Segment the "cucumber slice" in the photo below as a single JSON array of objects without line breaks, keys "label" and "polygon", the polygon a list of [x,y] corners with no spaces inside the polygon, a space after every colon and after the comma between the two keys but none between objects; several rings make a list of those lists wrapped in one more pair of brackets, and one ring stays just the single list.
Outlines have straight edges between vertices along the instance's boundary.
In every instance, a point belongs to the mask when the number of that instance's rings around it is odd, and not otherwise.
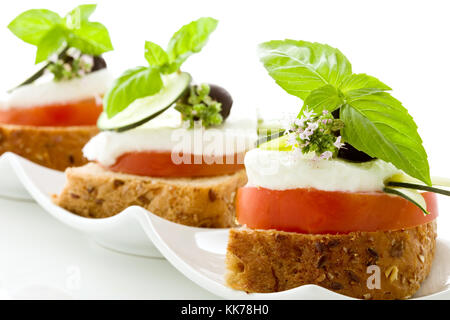
[{"label": "cucumber slice", "polygon": [[163,78],[164,86],[157,94],[151,96],[138,99],[133,102],[125,109],[111,118],[108,118],[105,112],[101,114],[97,123],[100,130],[126,131],[141,125],[156,117],[165,111],[175,103],[189,88],[192,77],[187,73],[182,72],[169,75]]}]

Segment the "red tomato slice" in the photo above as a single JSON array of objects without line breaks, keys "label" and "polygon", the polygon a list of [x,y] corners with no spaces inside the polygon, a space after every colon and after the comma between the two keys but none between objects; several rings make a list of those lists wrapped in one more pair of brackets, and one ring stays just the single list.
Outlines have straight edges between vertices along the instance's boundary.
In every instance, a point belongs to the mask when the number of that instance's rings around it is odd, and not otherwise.
[{"label": "red tomato slice", "polygon": [[253,229],[274,229],[283,231],[314,234],[330,234],[347,233],[357,231],[379,231],[396,230],[413,227],[432,221],[438,216],[437,199],[435,194],[429,192],[423,193],[430,214],[426,215],[412,203],[398,196],[389,195],[382,192],[364,193],[342,192],[332,192],[313,189],[272,190],[254,187],[243,187],[238,190],[237,199],[237,215],[239,223],[244,224]]},{"label": "red tomato slice", "polygon": [[32,108],[15,108],[0,110],[0,123],[19,125],[42,126],[58,126],[60,127],[73,126],[96,125],[98,117],[102,111],[102,105],[97,104],[95,97],[83,100],[62,104],[58,104],[34,107]]},{"label": "red tomato slice", "polygon": [[243,154],[236,154],[227,162],[226,156],[220,157],[222,163],[217,163],[207,164],[202,160],[202,164],[194,164],[194,155],[187,155],[190,159],[190,163],[183,163],[177,164],[173,162],[171,152],[163,152],[153,151],[151,152],[139,152],[127,153],[118,158],[115,164],[109,167],[108,170],[124,173],[144,176],[161,177],[197,177],[214,176],[234,173],[240,170],[244,169],[244,165],[240,159],[243,159]]}]

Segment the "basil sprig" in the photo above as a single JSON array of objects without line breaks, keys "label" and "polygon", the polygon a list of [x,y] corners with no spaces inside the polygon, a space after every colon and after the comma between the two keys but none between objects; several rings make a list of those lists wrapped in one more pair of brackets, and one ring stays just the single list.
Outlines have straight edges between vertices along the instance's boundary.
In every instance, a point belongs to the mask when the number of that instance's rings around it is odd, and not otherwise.
[{"label": "basil sprig", "polygon": [[25,42],[36,46],[37,50],[35,64],[48,60],[54,54],[59,52],[65,47],[73,47],[79,49],[82,53],[97,56],[109,51],[113,50],[113,48],[108,31],[104,25],[98,22],[90,22],[89,18],[96,8],[96,4],[90,4],[86,5],[81,5],[72,10],[64,18],[52,11],[45,9],[34,9],[26,11],[15,18],[7,27],[19,38]]},{"label": "basil sprig", "polygon": [[191,55],[200,51],[207,42],[209,36],[215,29],[218,23],[218,20],[208,17],[203,17],[184,26],[172,36],[166,51],[156,43],[146,41],[145,46],[145,57],[149,65],[148,67],[140,67],[128,70],[114,82],[112,86],[105,96],[103,103],[106,114],[109,119],[126,108],[135,100],[158,93],[163,88],[163,83],[161,75],[176,72],[187,58]]},{"label": "basil sprig", "polygon": [[350,62],[338,49],[323,44],[291,40],[263,42],[259,47],[261,60],[272,78],[284,89],[289,93],[302,99],[304,103],[299,118],[307,109],[319,114],[325,110],[332,112],[340,108],[340,118],[345,125],[341,132],[343,140],[359,150],[369,155],[391,163],[411,176],[431,186],[429,166],[426,152],[422,145],[422,141],[417,131],[417,125],[402,104],[387,91],[392,89],[374,77],[364,74],[353,74]]}]

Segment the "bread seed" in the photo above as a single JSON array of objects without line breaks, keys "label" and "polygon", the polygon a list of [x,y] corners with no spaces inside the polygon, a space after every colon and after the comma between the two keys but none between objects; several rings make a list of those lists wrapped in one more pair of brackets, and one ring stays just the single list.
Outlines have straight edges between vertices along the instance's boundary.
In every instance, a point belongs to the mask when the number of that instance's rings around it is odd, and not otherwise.
[{"label": "bread seed", "polygon": [[374,258],[377,259],[379,258],[379,256],[377,252],[376,250],[375,252],[375,250],[371,248],[367,248],[368,253]]},{"label": "bread seed", "polygon": [[209,189],[208,194],[209,199],[212,203],[213,202],[217,199],[217,197],[215,193],[212,189]]},{"label": "bread seed", "polygon": [[345,272],[350,280],[351,281],[358,283],[360,282],[360,279],[359,278],[353,271],[349,270],[345,270]]},{"label": "bread seed", "polygon": [[371,299],[371,294],[369,293],[365,294],[364,293],[363,298],[366,300]]},{"label": "bread seed", "polygon": [[333,282],[330,284],[330,288],[333,290],[339,290],[343,289],[343,285],[337,282]]},{"label": "bread seed", "polygon": [[325,263],[326,263],[327,257],[323,255],[323,256],[320,257],[317,264],[317,268],[319,268],[319,269],[324,267]]},{"label": "bread seed", "polygon": [[390,282],[392,282],[398,279],[398,270],[397,266],[392,266],[388,268],[385,273],[386,278],[389,279]]},{"label": "bread seed", "polygon": [[391,247],[390,252],[391,257],[399,258],[400,257],[403,255],[404,245],[403,241],[398,241],[398,242],[394,240]]},{"label": "bread seed", "polygon": [[425,257],[422,255],[418,255],[419,260],[423,263],[425,262]]},{"label": "bread seed", "polygon": [[332,241],[328,242],[327,246],[328,248],[332,248],[338,246],[340,243],[340,241],[336,239],[333,239],[335,240],[330,240]]},{"label": "bread seed", "polygon": [[150,200],[144,195],[142,195],[138,197],[138,200],[144,205],[148,205],[150,202]]},{"label": "bread seed", "polygon": [[124,185],[124,181],[117,179],[116,178],[113,182],[114,187],[116,188],[121,186]]},{"label": "bread seed", "polygon": [[316,280],[316,282],[320,283],[321,282],[325,280],[326,278],[325,274],[321,274]]},{"label": "bread seed", "polygon": [[326,247],[325,244],[324,244],[321,242],[317,241],[316,243],[315,241],[315,246],[318,252],[321,253],[324,251],[325,251]]},{"label": "bread seed", "polygon": [[78,199],[81,197],[77,194],[71,193],[70,194],[73,199]]}]

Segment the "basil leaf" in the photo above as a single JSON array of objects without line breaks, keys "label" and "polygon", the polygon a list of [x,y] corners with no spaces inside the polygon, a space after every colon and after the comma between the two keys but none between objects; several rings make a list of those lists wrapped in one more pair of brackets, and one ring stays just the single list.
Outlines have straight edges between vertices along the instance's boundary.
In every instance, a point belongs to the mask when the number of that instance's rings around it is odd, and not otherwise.
[{"label": "basil leaf", "polygon": [[167,51],[172,70],[177,70],[186,59],[191,55],[200,51],[206,43],[211,33],[216,29],[218,22],[217,20],[209,17],[204,17],[185,25],[173,35],[168,45]]},{"label": "basil leaf", "polygon": [[43,37],[52,29],[57,25],[63,22],[62,18],[56,13],[52,11],[44,9],[33,9],[24,12],[15,18],[8,26],[9,30],[13,32],[16,36],[25,42],[34,45],[38,45]]},{"label": "basil leaf", "polygon": [[41,62],[45,61],[50,58],[53,54],[59,51],[65,43],[66,39],[64,30],[60,26],[56,26],[48,32],[41,40],[38,45],[37,50],[35,63],[37,64]]},{"label": "basil leaf", "polygon": [[[339,89],[331,85],[327,85],[314,90],[308,95],[300,112],[299,117],[306,108],[312,110],[318,114],[325,110],[332,112],[337,109],[346,101],[350,101],[357,98],[374,93],[384,92],[392,89],[376,78],[365,74],[351,74],[343,79],[339,87]],[[404,108],[401,105],[400,103],[400,108]],[[398,100],[396,104],[399,104]]]},{"label": "basil leaf", "polygon": [[160,91],[163,86],[163,83],[158,68],[136,67],[137,68],[130,69],[126,71],[118,78],[114,82],[112,86],[106,94],[103,101],[106,114],[110,118],[126,108],[130,104],[137,99],[153,95]]},{"label": "basil leaf", "polygon": [[353,74],[343,79],[342,83],[340,84],[339,88],[345,95],[351,99],[353,97],[359,97],[363,95],[392,90],[391,88],[386,85],[376,78],[365,74]]},{"label": "basil leaf", "polygon": [[68,42],[69,46],[77,48],[82,52],[86,54],[90,54],[96,56],[100,55],[106,52],[113,50],[113,48],[107,28],[103,24],[96,22],[83,22],[80,28],[74,29],[69,32],[69,38]]},{"label": "basil leaf", "polygon": [[155,43],[148,41],[146,41],[145,46],[145,57],[148,62],[150,66],[161,67],[167,64],[169,59],[167,54],[160,46]]},{"label": "basil leaf", "polygon": [[97,5],[95,4],[90,4],[86,5],[81,5],[75,8],[66,15],[66,24],[69,29],[75,29],[81,27],[82,22],[87,22],[92,14],[96,9]]},{"label": "basil leaf", "polygon": [[426,152],[422,145],[422,141],[417,132],[417,127],[414,121],[400,102],[387,93],[383,92],[368,95],[364,95],[349,102],[341,107],[340,112],[340,118],[344,121],[345,125],[342,131],[343,139],[349,143],[357,149],[366,153],[372,157],[376,157],[391,163],[411,176],[420,180],[429,185],[431,185],[429,166]]},{"label": "basil leaf", "polygon": [[352,74],[351,64],[347,59],[338,49],[322,44],[303,41],[287,40],[277,40],[263,43],[259,45],[260,58],[270,75],[276,82],[280,86],[289,93],[298,97],[303,100],[314,90],[329,84],[338,87],[342,82],[344,78]]},{"label": "basil leaf", "polygon": [[342,93],[338,89],[331,85],[326,85],[322,87],[314,90],[305,98],[303,107],[300,112],[299,116],[307,109],[314,111],[317,114],[321,114],[325,110],[331,112],[341,107],[344,102]]}]

